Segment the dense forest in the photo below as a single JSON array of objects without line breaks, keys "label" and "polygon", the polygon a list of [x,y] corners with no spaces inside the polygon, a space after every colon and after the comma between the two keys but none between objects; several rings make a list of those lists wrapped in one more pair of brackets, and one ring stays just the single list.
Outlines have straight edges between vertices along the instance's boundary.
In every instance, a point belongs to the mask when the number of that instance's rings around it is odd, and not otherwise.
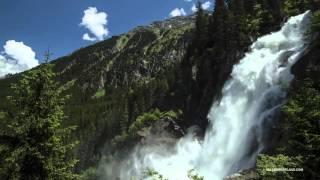
[{"label": "dense forest", "polygon": [[[289,95],[287,101],[281,109],[274,135],[275,143],[258,157],[256,167],[252,167],[257,179],[320,179],[319,169],[320,165],[319,151],[320,145],[320,63],[319,59],[320,47],[318,34],[320,30],[320,0],[216,0],[213,11],[204,11],[199,1],[197,5],[197,13],[188,17],[177,17],[143,27],[139,27],[125,34],[119,35],[85,48],[80,49],[70,55],[43,64],[29,71],[14,75],[9,75],[0,81],[0,179],[100,179],[98,167],[101,159],[112,161],[114,157],[125,157],[146,135],[141,132],[157,123],[167,122],[164,128],[174,134],[177,138],[182,137],[188,128],[196,125],[199,129],[199,136],[203,136],[208,124],[207,115],[213,101],[219,101],[223,85],[230,76],[233,67],[250,49],[249,45],[261,36],[280,29],[282,25],[289,17],[300,14],[308,10],[312,12],[311,26],[307,36],[310,42],[308,50],[291,70],[295,77],[290,88],[286,87]],[[304,172],[270,172],[265,169],[274,166],[283,168],[302,167]],[[150,171],[149,175],[157,179],[163,179],[159,173]],[[190,175],[190,179],[204,179],[196,175]]]}]

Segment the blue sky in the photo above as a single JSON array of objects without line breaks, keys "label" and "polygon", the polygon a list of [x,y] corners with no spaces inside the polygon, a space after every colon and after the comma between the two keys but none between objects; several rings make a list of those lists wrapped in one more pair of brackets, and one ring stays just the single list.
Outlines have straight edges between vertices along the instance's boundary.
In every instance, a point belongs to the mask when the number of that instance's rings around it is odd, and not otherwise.
[{"label": "blue sky", "polygon": [[[96,42],[83,40],[83,35],[88,32],[92,38],[90,31],[85,25],[80,26],[84,15],[84,11],[90,7],[95,7],[99,13],[107,14],[107,24],[102,26],[109,31],[108,36],[103,35],[104,39],[108,38],[113,35],[124,33],[139,25],[146,25],[156,20],[162,20],[168,18],[173,10],[176,9],[174,14],[183,15],[192,13],[191,7],[197,0],[0,0],[0,20],[1,24],[0,31],[0,78],[1,76],[1,68],[3,69],[4,64],[14,59],[14,55],[4,52],[4,47],[9,40],[15,40],[11,44],[14,49],[14,43],[23,42],[22,46],[29,46],[36,55],[33,59],[42,61],[44,52],[49,48],[53,54],[52,59],[69,54],[78,49],[89,45]],[[25,49],[17,52],[28,52],[31,58],[33,56],[29,49]],[[203,0],[204,4],[208,0]]]},{"label": "blue sky", "polygon": [[136,26],[149,24],[153,21],[167,18],[172,10],[176,8],[184,8],[186,13],[191,13],[192,2],[188,2],[184,0],[0,0],[0,20],[1,24],[0,33],[0,48],[4,45],[7,40],[11,40],[22,41],[36,52],[38,58],[41,59],[44,51],[49,47],[56,57],[68,54],[81,47],[89,45],[91,42],[82,40],[82,35],[86,32],[85,28],[80,28],[81,19],[83,15],[83,11],[89,7],[96,7],[100,11],[108,13],[108,28],[110,32],[110,36],[126,32]]}]

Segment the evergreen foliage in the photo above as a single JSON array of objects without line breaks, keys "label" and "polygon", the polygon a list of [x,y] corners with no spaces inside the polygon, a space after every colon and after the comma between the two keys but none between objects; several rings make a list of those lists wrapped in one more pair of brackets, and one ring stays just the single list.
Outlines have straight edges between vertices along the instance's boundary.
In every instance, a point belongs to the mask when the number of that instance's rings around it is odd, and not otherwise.
[{"label": "evergreen foliage", "polygon": [[54,80],[55,75],[52,71],[52,66],[48,64],[43,64],[35,70],[25,74],[18,84],[12,86],[15,95],[8,98],[15,108],[13,115],[9,120],[5,131],[1,132],[0,137],[1,146],[0,151],[1,156],[0,163],[0,179],[30,179],[34,180],[41,179],[75,179],[79,176],[73,173],[74,167],[78,161],[73,158],[72,150],[75,144],[68,139],[70,134],[74,127],[62,128],[61,123],[65,117],[63,111],[64,98],[62,98],[62,90]]},{"label": "evergreen foliage", "polygon": [[208,38],[210,39],[209,44],[209,46],[215,46],[213,47],[218,48],[220,49],[215,52],[220,51],[217,54],[219,58],[223,49],[227,48],[226,43],[228,40],[227,36],[228,36],[227,30],[228,14],[228,10],[226,6],[226,4],[224,0],[216,0],[215,3],[214,10],[209,22],[209,31]]},{"label": "evergreen foliage", "polygon": [[314,33],[319,33],[320,31],[320,10],[316,11],[313,13],[312,24],[311,26],[313,34]]},{"label": "evergreen foliage", "polygon": [[294,174],[298,173],[302,174],[303,173],[300,168],[301,168],[299,162],[299,158],[293,158],[281,154],[274,156],[264,155],[260,155],[257,160],[257,171],[261,179],[294,179]]},{"label": "evergreen foliage", "polygon": [[208,29],[207,30],[208,22],[208,17],[206,13],[204,11],[202,7],[202,5],[200,1],[198,1],[197,5],[197,9],[195,25],[195,30],[191,49],[194,49],[194,55],[201,54],[202,54],[203,51],[205,47],[206,46]]},{"label": "evergreen foliage", "polygon": [[164,176],[159,173],[153,170],[149,169],[148,168],[145,172],[145,178],[147,178],[153,180],[167,180],[169,179],[162,177]]},{"label": "evergreen foliage", "polygon": [[286,15],[291,16],[299,14],[307,10],[315,11],[319,10],[320,6],[320,1],[318,0],[285,0],[283,4],[283,10]]},{"label": "evergreen foliage", "polygon": [[[286,177],[286,179],[319,179],[320,175],[317,168],[320,167],[320,159],[318,155],[320,151],[320,127],[319,123],[320,115],[320,97],[319,74],[320,70],[319,65],[314,65],[306,70],[305,78],[301,80],[295,80],[290,90],[290,93],[288,101],[282,109],[284,119],[282,120],[281,125],[283,139],[280,143],[280,145],[276,151],[277,154],[271,156],[263,155],[258,159],[257,165],[260,176],[266,178],[279,178]],[[267,168],[296,168],[303,169],[303,171],[286,171],[276,172],[266,171]]]},{"label": "evergreen foliage", "polygon": [[298,14],[302,12],[310,9],[311,7],[311,1],[309,0],[285,0],[284,3],[284,12],[289,16],[297,15]]},{"label": "evergreen foliage", "polygon": [[204,177],[197,174],[195,170],[193,169],[191,170],[189,170],[188,173],[188,178],[191,180],[204,180]]},{"label": "evergreen foliage", "polygon": [[311,79],[305,79],[301,84],[301,86],[294,90],[288,102],[284,107],[283,110],[285,114],[285,121],[283,126],[284,130],[288,137],[287,144],[284,146],[282,151],[287,152],[288,155],[295,156],[301,156],[302,163],[301,165],[304,169],[304,178],[311,179],[316,179],[320,178],[320,174],[317,170],[320,165],[320,159],[318,153],[320,150],[320,126],[319,122],[320,116],[320,89],[315,85]]},{"label": "evergreen foliage", "polygon": [[230,22],[231,20],[230,27],[229,27],[231,30],[230,34],[231,36],[230,41],[233,43],[230,43],[231,48],[239,47],[242,48],[246,46],[247,46],[249,40],[247,37],[248,31],[246,25],[247,27],[246,21],[246,17],[244,5],[244,1],[242,0],[234,0],[230,2]]},{"label": "evergreen foliage", "polygon": [[268,4],[267,4],[263,1],[259,3],[259,0],[258,3],[254,5],[254,12],[252,16],[249,16],[252,18],[248,21],[250,22],[250,20],[252,21],[250,29],[251,27],[251,32],[261,34],[261,32],[264,33],[269,32],[271,29],[268,27],[272,26],[273,22],[273,18],[274,18],[269,8]]}]

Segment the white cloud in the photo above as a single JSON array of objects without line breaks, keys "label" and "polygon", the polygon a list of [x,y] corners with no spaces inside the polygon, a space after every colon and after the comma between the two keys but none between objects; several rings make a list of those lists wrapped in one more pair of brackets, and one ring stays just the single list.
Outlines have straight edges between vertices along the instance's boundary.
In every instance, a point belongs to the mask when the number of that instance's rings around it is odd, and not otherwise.
[{"label": "white cloud", "polygon": [[22,42],[18,42],[14,40],[10,40],[6,42],[6,43],[3,47],[4,50],[0,53],[0,77],[2,77],[10,73],[12,74],[21,72],[32,68],[40,64],[36,58],[36,55],[34,51],[28,46],[26,45]]},{"label": "white cloud", "polygon": [[202,7],[204,10],[208,10],[212,5],[213,4],[209,1],[208,1],[204,3],[203,2]]},{"label": "white cloud", "polygon": [[171,16],[169,17],[183,16],[187,15],[186,14],[185,10],[182,8],[178,9],[180,8],[175,8],[175,9],[171,11],[169,15]]},{"label": "white cloud", "polygon": [[185,0],[183,1],[189,2],[193,1],[191,0]]},{"label": "white cloud", "polygon": [[91,36],[87,33],[86,33],[84,34],[83,35],[83,40],[91,41],[95,41],[98,39],[94,37],[89,37]]},{"label": "white cloud", "polygon": [[[204,2],[206,3],[202,3],[201,7],[203,8],[201,9],[208,10],[212,5],[213,4],[209,1]],[[193,4],[192,9],[191,7],[192,12],[196,12],[197,10],[196,4]]]},{"label": "white cloud", "polygon": [[84,16],[82,17],[82,21],[80,24],[80,26],[82,26],[88,29],[89,31],[89,33],[85,33],[83,36],[83,39],[86,40],[92,41],[99,40],[101,41],[102,40],[109,35],[109,31],[107,27],[106,27],[108,22],[107,17],[108,17],[107,13],[103,12],[98,12],[97,8],[95,7],[89,7],[88,9],[84,10]]},{"label": "white cloud", "polygon": [[197,10],[197,8],[195,4],[193,4],[192,9],[191,7],[192,12],[196,12]]}]

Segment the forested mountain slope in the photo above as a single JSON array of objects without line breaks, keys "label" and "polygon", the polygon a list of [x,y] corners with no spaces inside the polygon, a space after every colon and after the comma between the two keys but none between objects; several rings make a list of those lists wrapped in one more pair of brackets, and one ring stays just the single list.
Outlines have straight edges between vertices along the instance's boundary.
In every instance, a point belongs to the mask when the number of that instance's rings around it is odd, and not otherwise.
[{"label": "forested mountain slope", "polygon": [[[191,38],[191,30],[194,26],[193,22],[194,16],[188,17],[179,17],[160,22],[155,22],[148,26],[144,26],[138,27],[125,34],[119,35],[85,48],[80,49],[68,56],[60,58],[51,62],[54,66],[54,70],[58,75],[57,79],[63,87],[67,88],[67,94],[71,95],[65,108],[67,118],[64,123],[67,125],[76,125],[77,129],[74,137],[81,142],[78,151],[78,156],[81,160],[80,165],[85,164],[103,147],[105,142],[126,129],[133,120],[140,114],[160,105],[166,109],[170,109],[170,106],[165,106],[165,98],[170,96],[169,90],[175,82],[175,79],[178,73],[176,70],[184,55],[185,49]],[[11,94],[10,85],[20,78],[20,74],[1,79],[0,84],[1,88],[0,95],[0,108],[5,110],[9,109],[6,97]]]}]

